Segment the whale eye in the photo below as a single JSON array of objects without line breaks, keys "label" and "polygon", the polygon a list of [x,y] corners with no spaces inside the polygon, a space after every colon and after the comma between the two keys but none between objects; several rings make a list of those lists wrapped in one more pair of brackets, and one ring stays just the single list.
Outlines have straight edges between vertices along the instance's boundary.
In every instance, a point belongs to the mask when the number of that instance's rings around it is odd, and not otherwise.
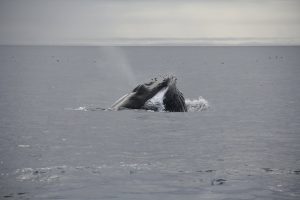
[{"label": "whale eye", "polygon": [[133,92],[136,92],[137,94],[141,94],[145,92],[146,90],[147,92],[147,89],[144,84],[142,85],[138,85],[135,89],[134,87]]},{"label": "whale eye", "polygon": [[149,86],[153,84],[152,80],[151,82],[146,83],[143,85]]}]

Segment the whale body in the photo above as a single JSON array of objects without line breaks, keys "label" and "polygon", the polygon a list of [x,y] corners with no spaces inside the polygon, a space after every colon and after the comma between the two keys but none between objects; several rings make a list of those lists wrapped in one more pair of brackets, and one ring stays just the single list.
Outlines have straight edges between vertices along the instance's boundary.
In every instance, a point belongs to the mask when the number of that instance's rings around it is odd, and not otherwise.
[{"label": "whale body", "polygon": [[[113,110],[132,109],[143,109],[157,111],[162,110],[158,108],[164,107],[163,108],[164,111],[173,112],[187,112],[187,108],[183,94],[180,92],[176,86],[177,78],[174,76],[167,76],[163,77],[160,77],[152,79],[146,83],[140,84],[133,89],[130,93],[126,94],[116,101],[111,107]],[[159,95],[161,105],[157,105],[156,103],[151,103],[152,99],[157,97]]]}]

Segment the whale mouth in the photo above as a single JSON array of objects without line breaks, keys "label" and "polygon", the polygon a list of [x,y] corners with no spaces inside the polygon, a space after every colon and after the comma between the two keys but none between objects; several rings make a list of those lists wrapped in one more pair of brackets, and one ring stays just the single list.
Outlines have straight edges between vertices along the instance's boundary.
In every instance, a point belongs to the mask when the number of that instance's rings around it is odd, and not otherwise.
[{"label": "whale mouth", "polygon": [[160,111],[164,111],[165,109],[163,101],[165,97],[165,95],[169,87],[167,86],[165,87],[164,87],[151,98],[145,102],[144,106],[143,107],[144,109],[149,110]]},{"label": "whale mouth", "polygon": [[157,111],[165,111],[166,109],[165,101],[166,97],[166,93],[167,93],[169,89],[176,87],[176,83],[177,79],[176,76],[171,75],[167,75],[169,76],[164,76],[159,78],[163,78],[162,79],[160,83],[160,87],[161,87],[158,92],[144,103],[143,109]]}]

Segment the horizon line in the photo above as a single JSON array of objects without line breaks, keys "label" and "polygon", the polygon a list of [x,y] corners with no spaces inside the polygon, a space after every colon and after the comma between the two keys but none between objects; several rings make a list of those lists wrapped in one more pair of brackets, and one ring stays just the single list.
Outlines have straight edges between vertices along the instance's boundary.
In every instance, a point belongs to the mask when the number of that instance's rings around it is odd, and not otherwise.
[{"label": "horizon line", "polygon": [[87,38],[79,39],[66,39],[42,41],[16,41],[0,42],[0,46],[161,46],[159,45],[166,46],[300,46],[300,38],[253,38],[249,37],[231,38],[230,37],[224,38],[215,37],[207,38],[162,38],[145,38],[132,38],[120,37],[118,38],[105,38],[85,39]]}]

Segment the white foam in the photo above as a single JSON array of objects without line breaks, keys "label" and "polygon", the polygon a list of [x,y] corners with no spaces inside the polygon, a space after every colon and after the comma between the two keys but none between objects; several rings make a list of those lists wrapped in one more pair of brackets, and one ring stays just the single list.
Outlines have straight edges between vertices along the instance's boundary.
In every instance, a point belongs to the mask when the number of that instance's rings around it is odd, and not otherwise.
[{"label": "white foam", "polygon": [[74,110],[83,111],[87,111],[88,110],[87,107],[83,106],[84,107],[79,107],[74,109]]},{"label": "white foam", "polygon": [[188,112],[193,112],[202,111],[208,109],[209,105],[207,100],[200,96],[198,99],[186,99],[185,101],[187,108]]},{"label": "white foam", "polygon": [[31,146],[29,145],[21,144],[19,145],[18,146],[18,147],[25,148],[27,148]]},{"label": "white foam", "polygon": [[69,110],[78,111],[88,111],[88,108],[85,106],[81,106],[77,108],[65,108],[65,110]]},{"label": "white foam", "polygon": [[[150,109],[151,110],[150,108],[153,108],[153,110],[161,112],[165,111],[165,108],[163,102],[165,93],[167,92],[168,88],[168,86],[160,91],[154,96],[145,103],[145,107]],[[185,99],[185,101],[187,108],[188,112],[196,112],[205,110],[209,108],[209,104],[207,100],[200,96],[198,99]],[[111,111],[111,109],[105,109],[100,107],[90,106],[81,106],[77,108],[69,108],[65,110],[84,111],[96,111],[100,110],[105,111]],[[22,146],[22,145],[18,147],[28,147],[26,146]]]}]

